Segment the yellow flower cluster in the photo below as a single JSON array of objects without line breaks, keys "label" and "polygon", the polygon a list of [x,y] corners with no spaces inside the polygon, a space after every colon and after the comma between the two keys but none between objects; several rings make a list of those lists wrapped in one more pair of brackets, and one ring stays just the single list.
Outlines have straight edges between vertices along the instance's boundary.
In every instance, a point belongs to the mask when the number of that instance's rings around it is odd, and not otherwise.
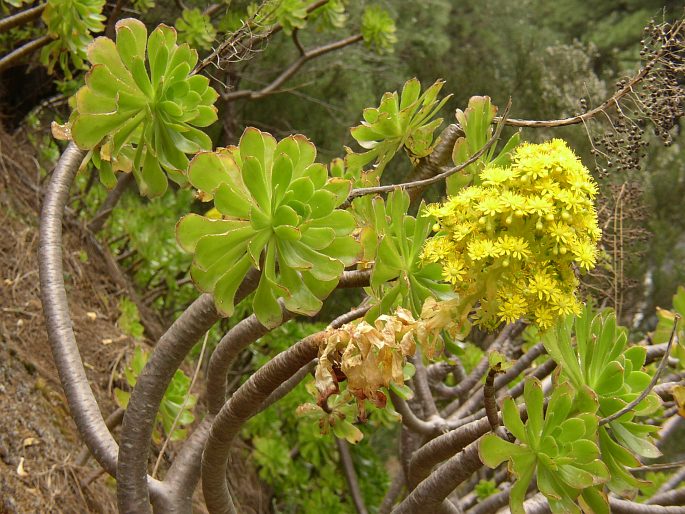
[{"label": "yellow flower cluster", "polygon": [[575,294],[578,282],[574,268],[591,269],[596,263],[597,243],[601,236],[593,201],[597,193],[597,186],[588,171],[563,140],[555,139],[543,144],[523,144],[514,149],[510,167],[487,167],[480,173],[478,183],[465,188],[442,204],[432,204],[425,211],[437,220],[433,230],[439,232],[426,243],[422,255],[423,261],[442,263],[444,279],[452,284],[462,300],[478,306],[476,317],[479,324],[489,327],[523,318],[534,322],[543,328],[550,326],[557,317],[581,311]]}]

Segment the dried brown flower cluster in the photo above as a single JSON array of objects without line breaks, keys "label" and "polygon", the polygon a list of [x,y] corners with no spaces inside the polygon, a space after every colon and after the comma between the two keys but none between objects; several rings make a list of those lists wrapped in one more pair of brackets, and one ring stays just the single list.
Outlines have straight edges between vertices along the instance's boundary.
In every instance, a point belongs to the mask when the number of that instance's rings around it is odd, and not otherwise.
[{"label": "dried brown flower cluster", "polygon": [[359,417],[364,419],[364,401],[368,400],[382,409],[386,403],[386,396],[382,389],[393,385],[402,386],[406,380],[404,370],[408,357],[415,355],[417,343],[421,346],[422,354],[432,360],[443,348],[443,331],[453,339],[461,339],[465,321],[460,321],[462,307],[458,299],[438,302],[430,298],[424,303],[420,318],[415,319],[411,312],[400,307],[393,315],[380,315],[372,324],[366,321],[349,323],[336,330],[331,330],[321,346],[315,376],[320,405],[324,404],[330,396],[340,391],[339,383],[345,381],[347,390],[357,401]]}]

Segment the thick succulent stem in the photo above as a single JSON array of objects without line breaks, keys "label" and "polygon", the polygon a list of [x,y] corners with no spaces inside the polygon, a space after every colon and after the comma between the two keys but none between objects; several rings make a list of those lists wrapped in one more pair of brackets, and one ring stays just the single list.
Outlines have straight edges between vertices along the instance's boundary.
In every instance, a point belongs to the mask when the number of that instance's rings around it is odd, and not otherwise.
[{"label": "thick succulent stem", "polygon": [[[203,294],[177,319],[160,339],[144,369],[141,373],[132,392],[123,422],[117,472],[117,497],[119,509],[127,513],[150,513],[150,501],[144,478],[147,474],[147,463],[151,438],[155,419],[164,394],[175,373],[195,343],[219,318],[212,295]],[[258,274],[250,271],[236,293],[236,303],[248,295],[256,286]]]},{"label": "thick succulent stem", "polygon": [[431,508],[433,512],[443,514],[458,512],[460,511],[446,498],[457,486],[467,479],[476,471],[482,467],[478,452],[479,442],[475,441],[466,447],[463,451],[452,457],[418,485],[401,503],[397,508],[393,510],[393,514],[412,514],[422,512],[427,508]]},{"label": "thick succulent stem", "polygon": [[42,302],[49,339],[54,359],[71,413],[81,436],[98,463],[111,475],[116,473],[117,446],[106,424],[89,384],[75,338],[70,316],[64,280],[62,244],[62,223],[71,185],[86,153],[71,142],[63,153],[54,170],[44,199],[40,225],[40,242],[38,255]]},{"label": "thick succulent stem", "polygon": [[[246,348],[261,337],[267,334],[271,330],[259,322],[254,314],[239,322],[228,331],[220,341],[210,358],[207,379],[207,390],[210,414],[214,415],[219,411],[226,401],[226,380],[227,372],[237,356]],[[283,323],[294,315],[282,308]]]},{"label": "thick succulent stem", "polygon": [[[46,326],[55,364],[62,383],[72,417],[87,447],[104,470],[112,476],[116,476],[118,447],[107,426],[89,384],[77,345],[69,312],[64,280],[62,245],[62,224],[71,186],[85,153],[71,142],[63,153],[54,170],[47,189],[41,215],[40,242],[38,255],[42,302],[46,321]],[[149,486],[153,495],[158,496],[163,493],[160,482],[143,475],[142,486],[147,491]]]},{"label": "thick succulent stem", "polygon": [[302,340],[277,356],[251,376],[249,380],[238,389],[217,415],[212,426],[202,459],[202,485],[206,503],[211,514],[233,514],[235,511],[226,479],[228,458],[231,447],[241,428],[246,421],[260,411],[262,403],[284,382],[300,369],[317,356],[318,345],[323,339],[325,332],[320,332]]}]

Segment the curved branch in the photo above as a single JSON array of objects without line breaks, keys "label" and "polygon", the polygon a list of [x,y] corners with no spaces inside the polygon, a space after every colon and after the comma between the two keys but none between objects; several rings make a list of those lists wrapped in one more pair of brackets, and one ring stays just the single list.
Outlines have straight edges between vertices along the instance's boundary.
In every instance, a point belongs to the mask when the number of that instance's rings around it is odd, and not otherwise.
[{"label": "curved branch", "polygon": [[425,444],[414,453],[410,461],[409,474],[409,485],[411,489],[428,477],[433,467],[440,462],[445,460],[459,452],[465,447],[483,435],[491,431],[491,424],[486,416],[475,421],[466,424],[443,435],[439,436]]},{"label": "curved branch", "polygon": [[320,332],[302,340],[278,355],[252,375],[234,394],[217,415],[212,425],[202,458],[202,487],[207,507],[212,514],[233,514],[235,511],[226,479],[227,466],[230,449],[241,428],[245,422],[259,411],[262,404],[273,391],[300,369],[317,356],[319,344],[324,340],[326,332]]},{"label": "curved branch", "polygon": [[441,433],[445,428],[446,424],[444,420],[441,421],[437,420],[425,421],[419,418],[410,408],[406,401],[390,390],[390,395],[393,405],[396,410],[402,417],[402,422],[410,431],[429,437],[433,437],[437,434]]},{"label": "curved branch", "polygon": [[[207,383],[208,407],[210,415],[215,415],[225,403],[227,386],[226,382],[228,370],[235,359],[243,350],[263,336],[271,330],[259,322],[256,315],[252,314],[235,325],[221,339],[211,356],[207,374]],[[284,323],[294,316],[281,305],[283,318],[282,322]]]},{"label": "curved branch", "polygon": [[507,118],[511,103],[510,99],[505,109],[502,118],[497,125],[492,137],[472,156],[464,162],[432,177],[396,184],[381,186],[368,187],[353,189],[350,194],[345,205],[355,198],[371,194],[388,193],[397,190],[418,188],[422,188],[437,183],[466,168],[475,162],[497,142],[504,126],[504,122]]},{"label": "curved branch", "polygon": [[16,64],[24,58],[51,42],[54,38],[48,35],[46,35],[29,42],[23,45],[2,57],[0,60],[0,72]]},{"label": "curved branch", "polygon": [[0,19],[0,33],[7,31],[17,26],[22,25],[40,17],[45,8],[48,3],[44,3],[39,5],[19,12],[10,16]]},{"label": "curved branch", "polygon": [[446,498],[456,487],[469,478],[472,474],[483,466],[479,456],[479,439],[465,447],[463,451],[453,456],[421,482],[400,504],[397,508],[393,510],[393,514],[414,514],[425,511],[428,507],[434,509],[436,513],[448,513],[459,512],[457,508]]},{"label": "curved branch", "polygon": [[271,83],[259,90],[241,90],[222,94],[222,98],[228,102],[240,99],[255,100],[278,93],[281,86],[298,72],[308,61],[334,51],[338,50],[362,40],[364,36],[357,34],[332,43],[309,50],[305,52],[287,68],[280,73]]},{"label": "curved branch", "polygon": [[[125,411],[125,409],[119,407],[111,413],[105,420],[105,424],[111,433],[115,428],[119,426],[122,422]],[[91,453],[86,446],[78,455],[75,460],[75,465],[84,467],[91,455]]]},{"label": "curved branch", "polygon": [[[201,473],[201,456],[215,416],[208,415],[191,435],[170,467],[165,478],[165,482],[176,497],[190,505],[192,495]],[[290,378],[276,388],[259,407],[260,412],[279,400],[290,392],[311,370],[315,364],[316,358],[298,371]],[[362,316],[367,312],[369,307],[360,307],[340,316],[328,326],[337,327]]]},{"label": "curved branch", "polygon": [[[617,514],[685,514],[685,507],[681,506],[676,506],[648,505],[616,498],[610,498],[609,500],[611,512]],[[681,502],[685,500],[684,490],[679,490],[672,493],[681,493],[679,496],[679,501]]]},{"label": "curved branch", "polygon": [[497,369],[491,367],[488,373],[483,389],[483,403],[488,421],[493,432],[496,432],[500,425],[498,410],[495,395],[496,390],[494,385],[495,377],[497,373]]},{"label": "curved branch", "polygon": [[[160,339],[147,363],[139,376],[132,392],[123,422],[117,472],[117,497],[119,509],[127,513],[148,513],[150,510],[148,490],[145,486],[145,477],[147,473],[147,464],[154,421],[164,394],[175,373],[195,343],[219,318],[212,295],[203,294],[177,319]],[[253,269],[246,276],[236,294],[236,302],[240,301],[256,287],[259,272]]]},{"label": "curved branch", "polygon": [[[119,470],[117,453],[126,454],[117,445],[106,425],[88,382],[75,338],[69,313],[64,281],[62,259],[62,223],[70,189],[77,171],[85,155],[74,143],[70,143],[65,150],[55,168],[47,190],[41,215],[40,242],[38,259],[42,302],[46,320],[46,326],[55,362],[71,413],[81,436],[94,457],[107,473],[115,477]],[[143,459],[142,474],[137,475],[137,487],[143,490],[146,498],[150,495],[157,500],[167,495],[168,491],[160,482],[147,476],[146,466],[149,437],[147,437]],[[124,418],[122,430],[122,447],[126,444],[127,418],[133,402],[133,394]],[[173,333],[176,322],[166,334]],[[167,384],[162,387],[162,395],[166,388]],[[151,418],[157,413],[155,408]]]},{"label": "curved branch", "polygon": [[[224,405],[214,419],[202,458],[202,486],[207,505],[211,513],[233,514],[235,510],[226,479],[227,460],[231,446],[240,429],[245,422],[271,404],[274,396],[287,394],[285,388],[297,385],[290,379],[313,361],[318,354],[319,346],[326,336],[328,331],[322,331],[305,338],[278,355],[253,374],[233,395]],[[368,310],[369,306],[362,306],[340,316],[330,323],[328,329],[338,328],[348,322],[363,316]]]},{"label": "curved branch", "polygon": [[317,363],[317,359],[314,359],[304,366],[270,394],[260,407],[260,412],[266,409],[275,403],[279,401],[288,394],[309,374],[314,371]]},{"label": "curved branch", "polygon": [[117,445],[106,425],[89,384],[76,341],[70,316],[64,280],[62,245],[62,223],[70,189],[77,171],[86,153],[71,142],[64,151],[52,174],[44,200],[40,224],[40,239],[38,255],[42,304],[45,316],[46,326],[54,360],[73,419],[87,447],[101,466],[112,476],[116,474],[117,458]]}]

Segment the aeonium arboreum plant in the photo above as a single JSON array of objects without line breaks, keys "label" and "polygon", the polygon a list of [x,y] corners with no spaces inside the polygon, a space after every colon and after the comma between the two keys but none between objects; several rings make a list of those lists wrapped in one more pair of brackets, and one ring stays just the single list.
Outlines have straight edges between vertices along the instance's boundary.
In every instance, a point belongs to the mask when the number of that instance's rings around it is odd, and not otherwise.
[{"label": "aeonium arboreum plant", "polygon": [[425,301],[430,298],[444,300],[454,297],[450,285],[443,283],[441,266],[436,263],[425,263],[421,261],[421,254],[425,241],[431,230],[432,220],[421,214],[423,203],[417,217],[409,215],[410,199],[407,191],[401,190],[390,193],[385,201],[379,197],[372,198],[366,197],[355,200],[354,209],[361,227],[361,238],[365,259],[375,260],[370,280],[370,295],[377,303],[370,309],[366,318],[371,321],[380,314],[390,314],[398,305],[411,311],[417,316],[421,313]]},{"label": "aeonium arboreum plant", "polygon": [[[580,394],[588,397],[599,404],[598,414],[604,418],[618,412],[648,388],[652,377],[643,369],[647,350],[641,346],[628,346],[626,329],[617,325],[614,313],[595,313],[590,306],[586,306],[581,315],[575,318],[571,317],[559,322],[555,329],[548,331],[543,338],[544,345],[551,357],[560,365],[562,375],[570,381]],[[638,420],[653,413],[662,405],[659,397],[652,391],[633,409],[605,425],[599,427],[599,438],[602,457],[611,472],[610,489],[619,494],[628,494],[635,491],[640,483],[626,468],[641,465],[635,456],[654,458],[661,455],[651,436],[659,427]],[[575,346],[571,334],[575,335]]]},{"label": "aeonium arboreum plant", "polygon": [[[474,96],[469,99],[468,107],[464,111],[457,109],[455,114],[458,123],[465,135],[458,138],[453,148],[452,157],[454,164],[458,165],[465,162],[483,147],[493,135],[493,122],[498,108],[491,103],[490,96]],[[510,164],[510,152],[520,143],[520,136],[518,132],[511,136],[502,148],[497,151],[496,145],[492,145],[484,154],[461,172],[450,176],[446,179],[447,195],[454,195],[464,186],[478,180],[478,174],[487,166],[504,166]]]},{"label": "aeonium arboreum plant", "polygon": [[372,162],[373,168],[364,171],[361,176],[362,183],[376,185],[384,169],[398,151],[404,147],[413,161],[430,154],[434,146],[433,134],[442,122],[442,118],[433,119],[450,96],[438,100],[438,95],[445,82],[438,81],[421,93],[421,83],[415,78],[406,82],[400,96],[397,92],[384,94],[378,107],[365,109],[363,113],[364,121],[358,126],[351,129],[352,136],[366,151],[362,153],[356,153],[347,148],[346,166],[353,170],[361,170]]},{"label": "aeonium arboreum plant", "polygon": [[281,322],[282,312],[277,299],[282,296],[287,310],[311,316],[321,309],[323,299],[334,289],[345,267],[355,264],[360,246],[350,235],[356,226],[351,213],[337,208],[347,199],[351,186],[351,181],[329,177],[326,166],[315,162],[316,150],[313,144],[302,135],[290,136],[278,142],[270,135],[249,127],[243,134],[238,146],[198,154],[189,165],[188,179],[205,199],[212,199],[222,219],[212,219],[193,214],[186,215],[178,224],[177,235],[181,247],[194,254],[191,276],[200,289],[214,294],[217,309],[224,315],[230,315],[234,307],[234,296],[243,278],[252,267],[261,270],[261,275],[253,303],[255,313],[261,323],[271,327]]},{"label": "aeonium arboreum plant", "polygon": [[145,25],[136,19],[125,19],[118,22],[116,44],[108,38],[98,38],[88,47],[88,58],[93,65],[85,79],[86,85],[79,90],[76,96],[76,107],[69,122],[72,139],[80,147],[92,151],[93,162],[99,168],[102,181],[111,188],[115,182],[114,170],[132,171],[142,194],[152,197],[162,195],[167,187],[166,173],[177,183],[185,183],[184,173],[189,162],[186,155],[210,149],[212,145],[210,138],[196,127],[206,127],[217,119],[216,109],[213,105],[219,95],[210,87],[208,78],[190,73],[197,61],[197,53],[186,44],[176,45],[176,30],[165,25],[159,25],[148,37]]},{"label": "aeonium arboreum plant", "polygon": [[523,503],[529,486],[535,475],[538,489],[546,496],[553,513],[575,513],[581,510],[587,513],[609,513],[607,498],[599,486],[609,479],[609,471],[601,459],[596,439],[598,422],[596,402],[577,402],[574,389],[568,381],[556,385],[545,411],[544,406],[544,396],[541,383],[536,379],[527,379],[524,389],[524,397],[528,418],[526,424],[522,421],[518,407],[511,397],[506,398],[502,406],[502,414],[505,427],[517,439],[515,444],[494,434],[484,436],[480,444],[481,461],[488,467],[495,468],[505,461],[509,461],[509,469],[516,479],[510,493],[510,507],[513,514],[525,514]]}]

